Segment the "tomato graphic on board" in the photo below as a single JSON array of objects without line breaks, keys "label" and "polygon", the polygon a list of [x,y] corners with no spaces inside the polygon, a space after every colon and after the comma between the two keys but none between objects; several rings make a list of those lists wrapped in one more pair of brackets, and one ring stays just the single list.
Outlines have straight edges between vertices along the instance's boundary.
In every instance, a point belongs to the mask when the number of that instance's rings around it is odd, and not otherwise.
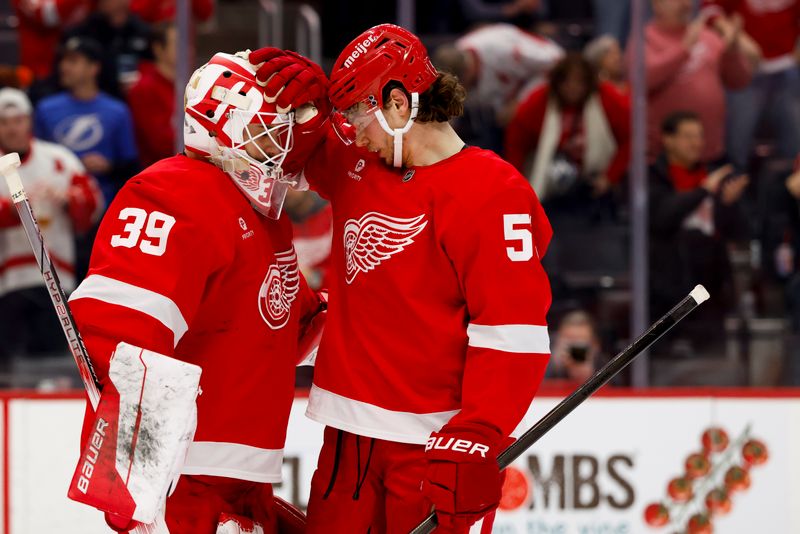
[{"label": "tomato graphic on board", "polygon": [[702,454],[696,453],[690,455],[685,462],[686,474],[688,478],[693,479],[699,478],[708,474],[711,468],[711,464],[708,458]]},{"label": "tomato graphic on board", "polygon": [[505,468],[505,478],[502,489],[502,493],[499,505],[500,510],[513,510],[517,509],[526,503],[530,494],[530,486],[527,478],[522,471],[512,466]]},{"label": "tomato graphic on board", "polygon": [[701,438],[703,449],[710,452],[720,452],[726,449],[729,443],[729,438],[727,433],[722,428],[716,427],[711,427],[704,431]]},{"label": "tomato graphic on board", "polygon": [[652,503],[645,508],[644,514],[645,522],[649,525],[655,527],[666,525],[669,521],[669,513],[667,508],[662,503]]},{"label": "tomato graphic on board", "polygon": [[687,527],[687,534],[713,534],[713,528],[709,516],[706,514],[694,514],[689,520]]},{"label": "tomato graphic on board", "polygon": [[751,482],[749,473],[741,467],[737,466],[733,466],[726,471],[725,478],[725,485],[729,492],[744,490],[749,488]]},{"label": "tomato graphic on board", "polygon": [[705,499],[706,505],[711,515],[722,515],[726,514],[731,510],[732,504],[728,493],[725,489],[715,488],[708,493]]},{"label": "tomato graphic on board", "polygon": [[687,502],[693,495],[692,483],[687,477],[681,477],[670,480],[667,491],[670,497],[676,502]]},{"label": "tomato graphic on board", "polygon": [[747,467],[764,464],[768,459],[768,451],[766,445],[759,440],[751,439],[745,443],[742,449],[742,456]]}]

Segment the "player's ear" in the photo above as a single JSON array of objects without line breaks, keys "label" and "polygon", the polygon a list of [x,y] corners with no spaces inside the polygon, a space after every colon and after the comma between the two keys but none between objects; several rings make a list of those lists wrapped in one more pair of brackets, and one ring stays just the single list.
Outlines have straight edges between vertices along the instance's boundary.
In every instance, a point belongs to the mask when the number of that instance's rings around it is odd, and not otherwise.
[{"label": "player's ear", "polygon": [[401,88],[395,88],[390,91],[389,96],[389,107],[395,109],[402,114],[407,113],[410,107],[410,103],[408,98],[406,94]]}]

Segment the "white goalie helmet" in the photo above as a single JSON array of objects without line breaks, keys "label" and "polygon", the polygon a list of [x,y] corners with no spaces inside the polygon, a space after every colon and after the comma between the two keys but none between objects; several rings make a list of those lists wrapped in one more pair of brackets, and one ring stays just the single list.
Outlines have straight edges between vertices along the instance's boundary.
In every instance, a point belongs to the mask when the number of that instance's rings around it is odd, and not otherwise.
[{"label": "white goalie helmet", "polygon": [[271,218],[279,218],[287,189],[295,183],[283,177],[282,165],[292,146],[293,111],[281,113],[274,103],[266,98],[255,77],[255,67],[247,61],[248,51],[233,54],[218,53],[207,63],[194,72],[186,88],[184,102],[184,142],[186,149],[205,157],[226,173],[259,212]]}]

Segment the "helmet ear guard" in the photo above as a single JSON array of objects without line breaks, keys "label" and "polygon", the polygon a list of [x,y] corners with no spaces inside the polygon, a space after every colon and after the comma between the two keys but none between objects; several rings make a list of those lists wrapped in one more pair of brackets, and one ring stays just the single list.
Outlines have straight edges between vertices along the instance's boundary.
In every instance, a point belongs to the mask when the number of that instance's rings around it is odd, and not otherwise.
[{"label": "helmet ear guard", "polygon": [[380,109],[375,112],[376,118],[384,131],[393,137],[393,166],[397,168],[402,167],[402,147],[403,135],[411,129],[418,113],[419,103],[419,94],[415,92],[411,94],[411,109],[409,118],[403,128],[392,129],[389,125]]}]

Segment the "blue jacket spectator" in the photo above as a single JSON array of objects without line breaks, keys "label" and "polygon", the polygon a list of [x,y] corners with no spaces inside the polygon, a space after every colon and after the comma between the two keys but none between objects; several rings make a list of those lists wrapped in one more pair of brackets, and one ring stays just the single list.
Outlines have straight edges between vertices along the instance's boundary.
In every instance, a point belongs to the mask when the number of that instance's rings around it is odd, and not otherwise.
[{"label": "blue jacket spectator", "polygon": [[98,179],[106,202],[108,204],[124,182],[138,170],[138,159],[131,116],[125,104],[100,91],[96,82],[103,51],[100,45],[88,38],[73,37],[65,43],[59,70],[60,80],[66,91],[46,98],[39,102],[36,111],[35,133],[37,137],[64,145],[75,153],[82,161],[87,170]]}]

